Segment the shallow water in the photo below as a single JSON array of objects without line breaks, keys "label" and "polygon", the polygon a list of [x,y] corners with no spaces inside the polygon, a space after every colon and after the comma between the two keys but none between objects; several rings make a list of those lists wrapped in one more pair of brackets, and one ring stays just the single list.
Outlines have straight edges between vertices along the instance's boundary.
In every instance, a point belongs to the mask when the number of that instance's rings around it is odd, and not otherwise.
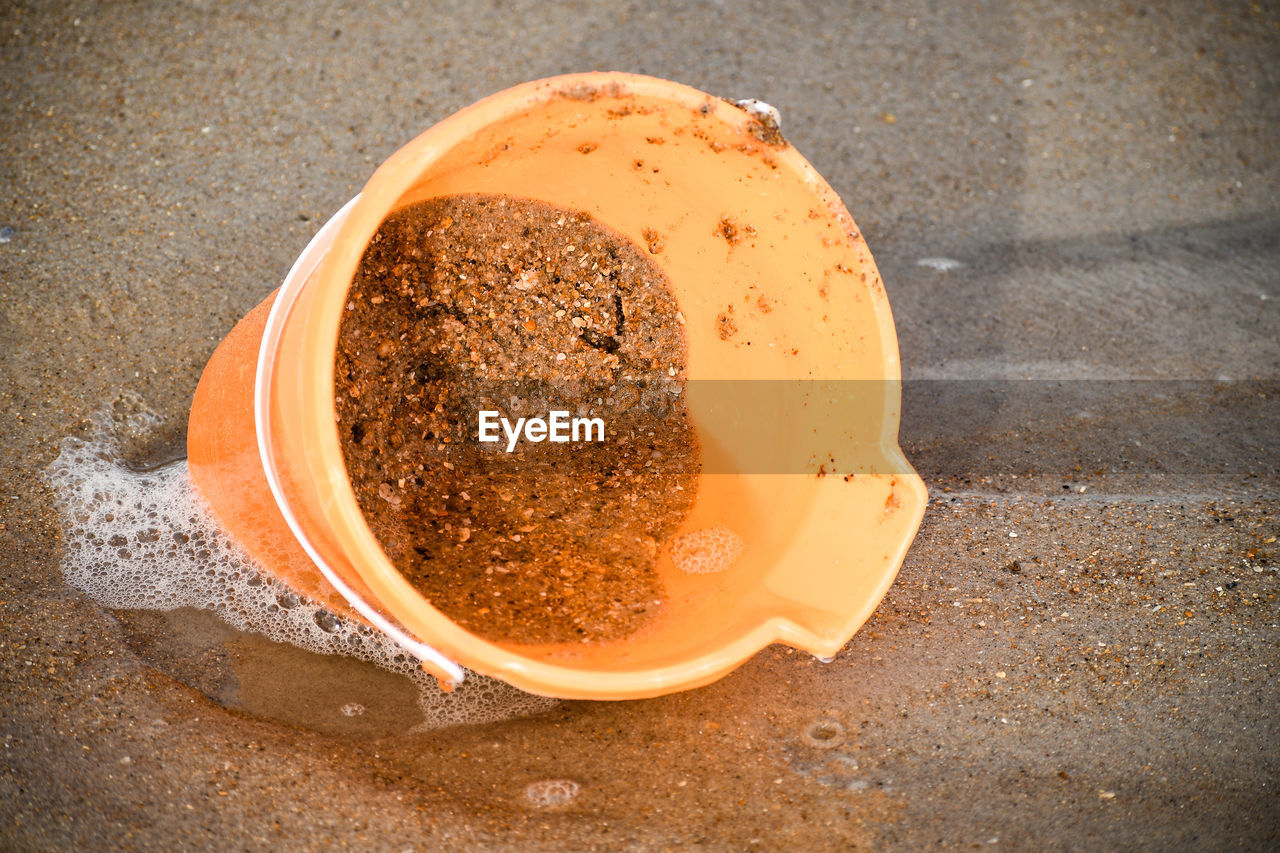
[{"label": "shallow water", "polygon": [[277,581],[221,532],[191,484],[185,459],[131,459],[127,449],[145,442],[164,422],[135,395],[125,395],[93,416],[85,438],[67,438],[45,475],[56,492],[65,535],[64,577],[72,585],[115,613],[135,650],[152,665],[223,704],[262,717],[335,734],[385,735],[461,724],[493,722],[539,713],[555,706],[556,701],[523,693],[500,681],[471,673],[455,691],[445,694],[409,653],[369,626],[342,619]]}]

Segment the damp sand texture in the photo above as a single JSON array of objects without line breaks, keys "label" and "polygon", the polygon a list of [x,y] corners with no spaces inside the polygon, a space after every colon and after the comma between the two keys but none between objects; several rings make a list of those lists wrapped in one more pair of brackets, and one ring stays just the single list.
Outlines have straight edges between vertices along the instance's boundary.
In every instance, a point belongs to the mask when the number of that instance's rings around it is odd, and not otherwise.
[{"label": "damp sand texture", "polygon": [[[365,252],[348,295],[337,346],[335,392],[342,452],[361,510],[388,557],[409,582],[450,619],[487,640],[519,644],[553,644],[610,641],[631,635],[656,616],[665,600],[655,563],[663,542],[673,534],[693,503],[699,466],[697,443],[679,392],[685,374],[686,344],[676,303],[662,272],[643,249],[584,214],[535,201],[488,194],[434,198],[396,211],[383,222]],[[560,410],[600,418],[607,424],[603,443],[520,443],[509,453],[506,440],[481,444],[477,439],[479,410],[497,410],[512,421]]]}]

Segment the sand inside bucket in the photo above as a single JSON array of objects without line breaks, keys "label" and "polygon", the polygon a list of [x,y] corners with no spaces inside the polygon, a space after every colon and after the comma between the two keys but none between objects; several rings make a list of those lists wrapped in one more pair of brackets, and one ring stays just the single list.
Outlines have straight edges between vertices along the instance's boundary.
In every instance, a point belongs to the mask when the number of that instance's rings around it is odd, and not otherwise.
[{"label": "sand inside bucket", "polygon": [[[681,317],[665,278],[649,253],[585,214],[530,200],[491,195],[459,195],[433,199],[396,211],[383,222],[366,250],[349,292],[337,348],[335,393],[342,451],[361,510],[392,563],[431,603],[458,624],[489,640],[526,644],[607,641],[631,635],[663,608],[664,592],[655,568],[658,553],[692,506],[699,467],[698,447],[681,395],[687,352]],[[604,421],[604,440],[510,444],[504,431],[494,444],[477,441],[481,410],[499,412],[511,423],[559,410]]]}]

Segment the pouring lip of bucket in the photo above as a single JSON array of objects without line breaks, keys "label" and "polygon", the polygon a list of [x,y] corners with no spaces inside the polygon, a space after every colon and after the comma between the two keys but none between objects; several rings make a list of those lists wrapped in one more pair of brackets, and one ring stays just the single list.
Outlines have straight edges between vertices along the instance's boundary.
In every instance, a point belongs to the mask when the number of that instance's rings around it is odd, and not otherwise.
[{"label": "pouring lip of bucket", "polygon": [[[324,226],[298,260],[272,308],[260,352],[255,399],[259,448],[271,489],[290,528],[321,571],[358,612],[418,656],[461,680],[464,671],[447,656],[464,660],[471,669],[504,679],[523,689],[564,698],[635,698],[691,688],[713,681],[776,640],[819,654],[833,655],[869,617],[893,581],[916,528],[893,546],[892,570],[885,573],[875,596],[843,623],[846,636],[820,635],[785,616],[764,617],[752,628],[712,650],[675,664],[626,672],[585,670],[534,659],[468,632],[438,611],[395,569],[367,525],[345,473],[335,420],[333,357],[343,301],[362,253],[381,222],[424,170],[474,134],[574,86],[619,87],[627,91],[695,109],[713,96],[688,86],[652,77],[619,72],[591,72],[541,79],[500,91],[438,122],[393,154],[375,171],[361,192]],[[310,317],[301,342],[307,369],[299,378],[314,452],[304,463],[312,479],[323,477],[333,489],[324,502],[323,514],[375,598],[387,604],[403,630],[358,596],[317,553],[292,512],[278,478],[269,439],[269,416],[275,347],[296,295],[307,284],[320,288],[318,315]],[[837,195],[802,155],[791,148],[783,153],[796,175],[848,230],[857,228]],[[915,500],[915,526],[923,513],[924,485],[907,464],[898,445],[896,413],[883,424],[881,444],[912,475],[900,478]],[[886,379],[900,376],[894,325],[886,299],[876,304],[876,320],[881,332]],[[413,637],[428,636],[443,652]]]}]

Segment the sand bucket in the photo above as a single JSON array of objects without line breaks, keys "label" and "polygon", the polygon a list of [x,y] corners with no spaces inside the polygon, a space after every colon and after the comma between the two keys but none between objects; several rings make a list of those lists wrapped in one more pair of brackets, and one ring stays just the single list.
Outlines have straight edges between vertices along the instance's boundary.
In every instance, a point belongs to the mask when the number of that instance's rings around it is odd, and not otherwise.
[{"label": "sand bucket", "polygon": [[[363,190],[314,237],[281,288],[240,322],[215,352],[201,379],[190,416],[189,453],[192,478],[226,531],[275,576],[341,615],[361,619],[392,635],[447,685],[464,677],[461,665],[539,694],[568,698],[617,699],[659,695],[712,682],[775,641],[825,657],[834,656],[872,612],[890,586],[922,517],[927,491],[897,447],[900,372],[895,332],[881,279],[851,217],[828,185],[778,133],[771,110],[750,101],[737,105],[675,83],[626,73],[590,73],[539,80],[498,93],[438,123],[384,162]],[[442,615],[393,567],[364,520],[344,465],[335,419],[334,356],[343,305],[363,251],[386,215],[413,202],[456,193],[506,193],[585,212],[640,245],[662,244],[652,259],[665,271],[683,316],[688,343],[689,409],[705,454],[696,501],[680,531],[729,529],[742,538],[742,553],[725,571],[692,575],[658,559],[668,603],[653,623],[623,641],[525,647],[481,639]],[[767,444],[798,448],[803,459],[780,467],[759,465],[760,436],[749,440],[713,390],[722,382],[771,382],[806,417],[773,425]],[[805,382],[859,389],[855,406],[819,398]],[[732,306],[732,332],[726,335],[725,307]]]}]

